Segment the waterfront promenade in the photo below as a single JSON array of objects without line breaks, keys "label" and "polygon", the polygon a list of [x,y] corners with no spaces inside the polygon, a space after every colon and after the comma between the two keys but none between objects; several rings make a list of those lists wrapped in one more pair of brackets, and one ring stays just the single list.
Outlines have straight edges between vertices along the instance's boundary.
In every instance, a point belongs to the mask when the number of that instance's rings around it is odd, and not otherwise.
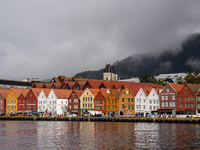
[{"label": "waterfront promenade", "polygon": [[2,116],[1,115],[0,120],[15,120],[32,121],[80,121],[103,122],[140,122],[157,123],[191,123],[200,124],[200,118],[148,118],[124,117],[38,117],[32,116],[34,117],[27,116],[29,117],[17,116]]}]

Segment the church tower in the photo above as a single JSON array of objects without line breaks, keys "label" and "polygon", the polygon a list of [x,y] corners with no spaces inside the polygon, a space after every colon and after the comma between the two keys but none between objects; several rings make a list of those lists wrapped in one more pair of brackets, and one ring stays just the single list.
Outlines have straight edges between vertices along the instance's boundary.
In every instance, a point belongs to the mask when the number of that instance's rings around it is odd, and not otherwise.
[{"label": "church tower", "polygon": [[114,65],[110,66],[112,65],[109,64],[108,63],[104,69],[103,74],[103,80],[112,81],[110,80],[114,81],[117,81],[118,80],[118,76],[115,69]]}]

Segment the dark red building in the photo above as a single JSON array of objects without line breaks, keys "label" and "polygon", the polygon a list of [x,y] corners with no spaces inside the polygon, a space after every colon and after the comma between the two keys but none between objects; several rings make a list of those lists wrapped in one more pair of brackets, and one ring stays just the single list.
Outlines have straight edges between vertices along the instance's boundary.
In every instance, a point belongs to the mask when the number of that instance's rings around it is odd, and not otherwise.
[{"label": "dark red building", "polygon": [[75,115],[80,116],[80,99],[79,99],[81,95],[82,95],[84,91],[80,90],[73,90],[70,96],[69,95],[68,108],[68,112],[71,114],[77,114]]},{"label": "dark red building", "polygon": [[0,114],[1,114],[5,113],[6,103],[5,98],[6,100],[6,97],[8,94],[10,90],[11,89],[0,89]]},{"label": "dark red building", "polygon": [[178,97],[178,110],[180,114],[184,114],[188,115],[192,114],[190,115],[196,114],[197,110],[198,112],[197,106],[197,102],[196,95],[198,92],[200,88],[200,84],[184,84],[184,85]]}]

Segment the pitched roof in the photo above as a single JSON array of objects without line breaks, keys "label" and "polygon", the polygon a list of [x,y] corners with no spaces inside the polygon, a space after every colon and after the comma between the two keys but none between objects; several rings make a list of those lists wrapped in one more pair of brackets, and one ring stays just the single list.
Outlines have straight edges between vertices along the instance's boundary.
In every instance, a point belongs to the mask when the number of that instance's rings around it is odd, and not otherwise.
[{"label": "pitched roof", "polygon": [[30,89],[14,88],[12,88],[12,89],[15,94],[17,98],[22,94],[24,96],[26,96]]},{"label": "pitched roof", "polygon": [[177,93],[180,93],[184,85],[179,84],[169,83],[174,89],[174,91],[175,89]]},{"label": "pitched roof", "polygon": [[59,89],[53,89],[53,90],[55,94],[58,99],[68,99],[71,94],[73,90]]},{"label": "pitched roof", "polygon": [[60,89],[60,88],[62,84],[63,83],[53,83],[53,85],[54,85],[56,89]]},{"label": "pitched roof", "polygon": [[78,97],[79,98],[80,98],[84,91],[82,90],[74,90],[74,91]]},{"label": "pitched roof", "polygon": [[44,93],[47,98],[49,94],[51,90],[52,89],[42,89],[42,90]]},{"label": "pitched roof", "polygon": [[95,98],[96,96],[100,90],[101,89],[88,89],[92,94]]},{"label": "pitched roof", "polygon": [[43,87],[49,88],[53,88],[52,87],[54,83],[44,83],[44,86]]},{"label": "pitched roof", "polygon": [[[35,82],[34,82],[32,86],[32,88],[39,88],[43,88],[44,84],[45,83]],[[35,86],[36,87],[34,87],[34,86]]]},{"label": "pitched roof", "polygon": [[200,84],[186,84],[195,95],[199,90],[200,88]]},{"label": "pitched roof", "polygon": [[102,91],[101,89],[100,93],[104,96],[103,97],[106,99],[109,95],[110,94],[105,91]]},{"label": "pitched roof", "polygon": [[0,92],[3,98],[6,99],[7,96],[10,90],[11,89],[0,89]]},{"label": "pitched roof", "polygon": [[121,91],[113,90],[111,91],[118,99],[121,93]]},{"label": "pitched roof", "polygon": [[44,88],[32,88],[32,90],[35,96],[38,98],[39,95],[43,89]]},{"label": "pitched roof", "polygon": [[128,86],[131,92],[135,97],[140,89],[141,88],[143,87],[137,86]]}]

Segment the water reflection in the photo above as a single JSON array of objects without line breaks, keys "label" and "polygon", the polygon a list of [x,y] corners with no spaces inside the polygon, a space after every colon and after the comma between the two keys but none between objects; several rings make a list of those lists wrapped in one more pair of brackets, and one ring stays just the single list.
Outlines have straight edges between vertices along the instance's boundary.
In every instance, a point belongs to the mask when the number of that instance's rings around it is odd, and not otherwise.
[{"label": "water reflection", "polygon": [[25,121],[0,121],[0,141],[1,149],[183,149],[199,149],[200,147],[199,143],[200,133],[200,125],[196,124],[181,124],[143,123],[109,122],[53,122],[43,121],[39,122]]}]

